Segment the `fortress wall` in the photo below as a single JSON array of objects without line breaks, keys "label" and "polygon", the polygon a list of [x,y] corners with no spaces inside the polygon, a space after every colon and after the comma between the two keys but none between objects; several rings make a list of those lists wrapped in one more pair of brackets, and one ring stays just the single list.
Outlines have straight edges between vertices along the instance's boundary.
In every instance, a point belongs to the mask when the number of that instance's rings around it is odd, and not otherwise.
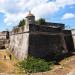
[{"label": "fortress wall", "polygon": [[74,46],[74,50],[75,48],[75,30],[73,30],[71,31],[73,40]]},{"label": "fortress wall", "polygon": [[55,36],[57,35],[52,36],[54,35],[48,35],[34,34],[30,34],[29,41],[29,45],[30,43],[29,48],[29,54],[30,54],[35,57],[45,58],[49,58],[53,56],[55,54],[53,53],[60,52],[61,53],[63,51],[62,46],[63,48],[61,41],[62,43],[61,38],[59,35]]},{"label": "fortress wall", "polygon": [[28,34],[29,29],[28,25],[24,25],[26,26],[24,28],[20,27],[22,28],[18,28],[14,30],[10,33],[10,42],[9,49],[10,47],[13,54],[14,52],[14,54],[18,59],[22,59],[26,58],[28,53],[28,49],[29,37],[29,32]]},{"label": "fortress wall", "polygon": [[[58,52],[62,53],[63,51],[66,52],[67,51],[66,46],[66,45],[63,34],[60,29],[49,28],[49,32],[47,27],[47,30],[46,27],[38,31],[36,30],[39,28],[34,25],[30,25],[32,24],[28,25],[25,25],[24,28],[20,27],[21,28],[15,28],[10,34],[10,47],[15,56],[19,59],[23,59],[27,57],[28,53],[29,54],[35,57],[39,57],[43,58],[50,57],[55,53]],[[57,35],[49,35],[49,34],[53,33],[51,34],[55,34],[57,31]]]}]

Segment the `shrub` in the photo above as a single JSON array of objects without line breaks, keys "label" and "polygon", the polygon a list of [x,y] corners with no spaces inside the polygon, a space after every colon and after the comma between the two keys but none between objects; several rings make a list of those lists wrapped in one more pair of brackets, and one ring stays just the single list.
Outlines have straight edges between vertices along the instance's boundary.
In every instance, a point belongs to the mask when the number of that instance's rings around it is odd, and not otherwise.
[{"label": "shrub", "polygon": [[18,27],[21,27],[25,25],[25,20],[24,19],[20,21]]},{"label": "shrub", "polygon": [[38,19],[36,22],[35,20],[36,24],[43,25],[46,23],[45,19],[43,18]]},{"label": "shrub", "polygon": [[47,71],[51,69],[50,67],[52,66],[52,62],[47,62],[43,59],[35,58],[31,57],[27,57],[29,58],[22,60],[24,61],[18,62],[17,66],[21,69],[19,70],[21,70],[25,72],[31,73],[34,72],[42,72]]}]

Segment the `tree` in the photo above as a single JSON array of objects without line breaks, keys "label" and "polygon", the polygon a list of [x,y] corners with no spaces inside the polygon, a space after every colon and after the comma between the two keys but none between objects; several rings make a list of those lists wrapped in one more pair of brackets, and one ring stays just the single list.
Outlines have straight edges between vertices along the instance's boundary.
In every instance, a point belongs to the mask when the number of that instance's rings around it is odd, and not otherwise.
[{"label": "tree", "polygon": [[40,18],[40,19],[36,21],[36,23],[42,25],[46,23],[46,22],[44,18]]},{"label": "tree", "polygon": [[20,21],[18,27],[24,26],[25,24],[25,20],[24,19]]}]

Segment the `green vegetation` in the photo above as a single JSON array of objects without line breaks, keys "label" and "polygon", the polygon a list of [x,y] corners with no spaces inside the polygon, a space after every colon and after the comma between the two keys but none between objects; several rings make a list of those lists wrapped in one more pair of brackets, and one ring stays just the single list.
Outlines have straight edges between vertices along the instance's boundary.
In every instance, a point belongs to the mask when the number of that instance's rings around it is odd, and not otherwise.
[{"label": "green vegetation", "polygon": [[43,18],[41,18],[37,20],[36,23],[42,25],[46,23],[45,19]]},{"label": "green vegetation", "polygon": [[[36,21],[35,22],[35,23],[40,25],[44,25],[46,22],[44,18],[41,18]],[[21,27],[25,25],[25,20],[24,19],[20,21],[18,27]]]},{"label": "green vegetation", "polygon": [[25,20],[24,19],[20,21],[18,27],[24,26],[25,24]]},{"label": "green vegetation", "polygon": [[16,64],[17,66],[18,67],[19,67],[21,71],[29,73],[42,72],[50,70],[53,64],[52,62],[48,62],[43,59],[31,57],[27,57],[29,58],[22,60],[24,61],[21,61]]}]

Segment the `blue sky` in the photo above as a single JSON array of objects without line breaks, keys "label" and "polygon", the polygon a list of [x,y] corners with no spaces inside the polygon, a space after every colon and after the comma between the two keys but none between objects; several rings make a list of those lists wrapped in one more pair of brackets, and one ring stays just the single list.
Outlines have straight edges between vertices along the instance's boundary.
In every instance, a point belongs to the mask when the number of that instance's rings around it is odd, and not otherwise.
[{"label": "blue sky", "polygon": [[35,15],[36,19],[36,20],[40,18],[41,17],[46,19],[47,21],[59,23],[64,23],[67,29],[75,29],[75,0],[0,0],[0,31],[7,30],[12,30],[13,27],[18,25],[19,21],[24,18],[25,18],[28,13],[29,10],[31,10],[31,12]]}]

